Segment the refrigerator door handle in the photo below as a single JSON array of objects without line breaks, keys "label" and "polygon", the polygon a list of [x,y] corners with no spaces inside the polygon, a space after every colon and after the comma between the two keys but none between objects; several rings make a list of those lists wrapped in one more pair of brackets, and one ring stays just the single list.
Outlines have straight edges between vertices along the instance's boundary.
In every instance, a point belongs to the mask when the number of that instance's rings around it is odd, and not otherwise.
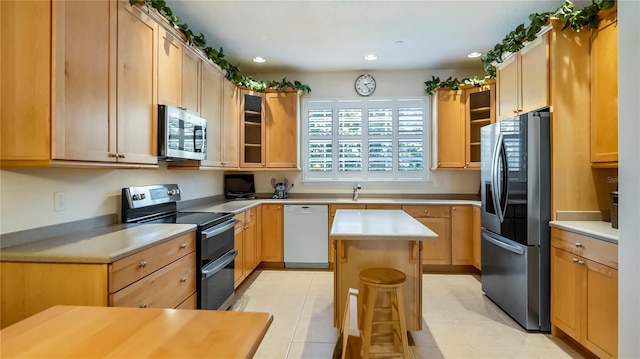
[{"label": "refrigerator door handle", "polygon": [[500,134],[499,141],[499,156],[503,163],[503,170],[501,174],[502,176],[500,184],[500,190],[498,204],[498,211],[500,214],[500,222],[503,221],[506,213],[507,205],[508,187],[509,183],[508,172],[509,171],[507,159],[506,148],[504,142],[504,138],[502,134]]},{"label": "refrigerator door handle", "polygon": [[502,191],[500,184],[498,181],[498,165],[500,146],[502,142],[502,134],[499,134],[498,138],[495,144],[491,164],[491,179],[492,199],[494,206],[496,209],[496,215],[500,223],[504,222],[503,221],[503,214],[502,209],[500,205],[500,200],[498,197]]},{"label": "refrigerator door handle", "polygon": [[504,249],[517,254],[520,255],[524,255],[525,251],[525,250],[515,246],[509,244],[498,240],[491,237],[486,234],[483,233],[482,236],[485,239],[489,242]]}]

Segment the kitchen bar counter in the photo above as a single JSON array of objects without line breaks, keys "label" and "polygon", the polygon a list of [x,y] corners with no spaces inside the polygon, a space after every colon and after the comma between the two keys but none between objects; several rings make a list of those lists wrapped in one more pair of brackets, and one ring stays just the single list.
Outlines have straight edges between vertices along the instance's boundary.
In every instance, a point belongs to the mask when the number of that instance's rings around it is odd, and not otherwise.
[{"label": "kitchen bar counter", "polygon": [[70,235],[4,248],[0,252],[0,261],[29,262],[76,263],[110,263],[157,244],[195,230],[197,225],[187,224],[121,224],[107,227],[96,228],[95,230],[78,232]]},{"label": "kitchen bar counter", "polygon": [[435,239],[439,236],[402,210],[348,210],[340,209],[336,211],[330,236],[334,243],[336,251],[336,261],[334,273],[334,326],[341,327],[349,288],[359,288],[359,274],[361,270],[374,267],[392,268],[403,272],[406,276],[406,281],[402,288],[407,326],[407,330],[422,330],[422,241]]},{"label": "kitchen bar counter", "polygon": [[549,223],[550,227],[560,229],[595,238],[601,240],[613,243],[618,244],[618,229],[612,228],[610,222],[598,221],[551,221]]},{"label": "kitchen bar counter", "polygon": [[0,357],[5,358],[182,358],[252,358],[274,319],[270,313],[260,313],[175,309],[94,307],[84,306],[54,306],[0,331],[1,342]]}]

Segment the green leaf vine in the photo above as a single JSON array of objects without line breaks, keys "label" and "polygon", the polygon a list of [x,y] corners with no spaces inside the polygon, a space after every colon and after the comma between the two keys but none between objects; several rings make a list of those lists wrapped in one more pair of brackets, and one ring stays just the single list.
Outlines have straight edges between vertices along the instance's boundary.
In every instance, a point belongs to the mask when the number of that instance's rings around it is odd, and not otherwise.
[{"label": "green leaf vine", "polygon": [[312,91],[309,86],[298,81],[291,82],[286,80],[286,78],[279,82],[275,81],[266,81],[256,80],[248,76],[244,76],[240,72],[238,64],[233,64],[224,58],[225,56],[222,46],[218,49],[207,45],[205,37],[202,33],[196,34],[169,8],[164,0],[128,0],[131,6],[142,4],[154,9],[168,21],[175,29],[179,31],[185,36],[187,45],[195,47],[201,50],[208,59],[226,71],[225,77],[229,80],[234,82],[239,86],[248,88],[255,91],[263,91],[270,89],[281,91],[291,88],[308,93]]},{"label": "green leaf vine", "polygon": [[[615,0],[593,0],[592,4],[578,10],[574,9],[574,4],[569,0],[565,0],[561,6],[554,11],[539,13],[533,13],[529,15],[530,24],[526,28],[524,24],[518,25],[515,29],[507,34],[501,43],[496,44],[494,48],[488,51],[481,59],[486,74],[485,79],[496,78],[496,69],[492,63],[503,63],[503,57],[505,53],[515,53],[524,47],[526,43],[535,40],[536,36],[542,29],[551,17],[558,18],[563,24],[562,30],[569,28],[577,32],[581,31],[584,27],[597,28],[599,21],[598,13],[602,10],[611,9],[615,4]],[[425,94],[430,95],[438,88],[450,88],[455,89],[459,88],[460,84],[467,84],[468,78],[460,80],[450,78],[444,81],[432,76],[433,79],[425,82]],[[480,87],[482,84],[470,83]]]}]

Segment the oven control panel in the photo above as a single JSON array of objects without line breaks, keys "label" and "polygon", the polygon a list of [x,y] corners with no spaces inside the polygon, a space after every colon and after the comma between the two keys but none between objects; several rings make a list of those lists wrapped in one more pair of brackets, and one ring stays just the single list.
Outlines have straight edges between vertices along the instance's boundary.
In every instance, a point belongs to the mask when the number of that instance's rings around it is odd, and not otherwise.
[{"label": "oven control panel", "polygon": [[122,189],[123,203],[127,203],[129,208],[140,208],[152,205],[180,201],[182,191],[179,189],[177,184],[163,184],[161,185],[154,185],[134,187],[127,187]]}]

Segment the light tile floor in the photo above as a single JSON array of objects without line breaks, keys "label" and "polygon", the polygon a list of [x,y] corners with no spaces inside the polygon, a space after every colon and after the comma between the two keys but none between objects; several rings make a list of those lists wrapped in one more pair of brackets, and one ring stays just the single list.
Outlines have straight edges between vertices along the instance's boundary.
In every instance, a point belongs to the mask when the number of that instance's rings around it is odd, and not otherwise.
[{"label": "light tile floor", "polygon": [[[529,333],[525,331],[482,293],[479,278],[473,275],[457,274],[423,274],[423,330],[412,334],[415,345],[411,348],[416,359],[429,358],[510,358],[584,358],[565,343],[547,334]],[[274,320],[255,356],[256,359],[272,358],[277,359],[330,359],[339,333],[333,326],[333,279],[331,271],[257,270],[241,285],[236,294],[238,299],[231,310],[269,312],[274,315]]]}]

